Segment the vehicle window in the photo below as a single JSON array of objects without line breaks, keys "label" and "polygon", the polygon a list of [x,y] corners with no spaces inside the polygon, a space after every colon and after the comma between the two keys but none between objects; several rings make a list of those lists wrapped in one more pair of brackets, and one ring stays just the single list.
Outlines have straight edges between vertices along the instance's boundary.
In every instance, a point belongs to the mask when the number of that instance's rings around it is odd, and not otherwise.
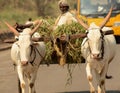
[{"label": "vehicle window", "polygon": [[80,10],[81,14],[87,15],[92,14],[103,14],[108,13],[108,12],[112,5],[114,7],[114,11],[118,11],[119,10],[120,12],[120,0],[81,0],[81,9]]}]

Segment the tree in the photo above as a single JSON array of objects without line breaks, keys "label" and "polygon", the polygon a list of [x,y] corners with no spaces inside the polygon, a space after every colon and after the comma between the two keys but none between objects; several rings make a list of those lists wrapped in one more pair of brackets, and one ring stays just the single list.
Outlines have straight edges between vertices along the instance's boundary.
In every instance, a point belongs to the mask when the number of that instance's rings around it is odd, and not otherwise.
[{"label": "tree", "polygon": [[37,10],[38,16],[45,16],[45,12],[44,11],[48,2],[48,0],[35,0]]}]

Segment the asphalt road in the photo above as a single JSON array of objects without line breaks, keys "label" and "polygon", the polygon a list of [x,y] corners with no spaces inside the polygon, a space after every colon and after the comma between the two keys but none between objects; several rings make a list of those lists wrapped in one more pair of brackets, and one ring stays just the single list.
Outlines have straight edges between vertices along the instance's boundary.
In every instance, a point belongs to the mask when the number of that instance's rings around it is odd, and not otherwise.
[{"label": "asphalt road", "polygon": [[[75,65],[75,64],[70,67],[73,68],[74,68],[72,74],[72,84],[65,85],[67,84],[65,83],[69,83],[68,80],[69,78],[70,80],[67,68],[67,65],[66,65],[63,67],[62,67],[57,64],[55,65],[51,65],[48,67],[45,65],[41,65],[39,69],[36,81],[36,89],[37,93],[89,93],[89,87],[87,79],[86,80],[85,64],[83,64]],[[10,50],[5,50],[7,51],[0,51],[0,93],[18,93],[17,78],[17,74],[13,67],[12,62],[10,56]],[[117,50],[118,50],[116,56],[114,60],[110,65],[109,69],[108,74],[113,76],[113,78],[109,80],[106,80],[106,85],[107,93],[120,93],[120,45],[116,46],[118,47]],[[28,93],[28,91],[26,92]]]}]

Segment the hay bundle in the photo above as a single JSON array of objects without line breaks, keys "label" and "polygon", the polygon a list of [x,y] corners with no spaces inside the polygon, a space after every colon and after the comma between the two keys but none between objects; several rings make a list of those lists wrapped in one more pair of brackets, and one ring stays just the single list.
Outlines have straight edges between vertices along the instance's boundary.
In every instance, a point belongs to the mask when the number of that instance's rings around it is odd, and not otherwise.
[{"label": "hay bundle", "polygon": [[81,52],[80,47],[81,49],[80,45],[81,47],[82,38],[74,39],[74,40],[67,38],[65,42],[61,42],[59,38],[60,37],[63,35],[68,36],[73,34],[84,33],[85,33],[85,31],[82,26],[77,23],[74,23],[73,21],[73,23],[68,25],[68,24],[63,25],[58,27],[57,29],[53,31],[48,28],[52,25],[53,21],[49,23],[52,23],[50,24],[49,25],[49,26],[45,24],[41,27],[39,31],[40,31],[41,34],[48,37],[52,37],[52,38],[50,42],[46,42],[47,53],[46,56],[46,60],[51,63],[59,63],[60,65],[64,65],[66,63],[80,63],[81,61],[81,57],[80,59]]},{"label": "hay bundle", "polygon": [[[80,45],[81,47],[82,38],[80,38],[73,40],[71,39],[66,42],[66,43],[60,45],[63,45],[63,47],[61,47],[61,52],[63,55],[61,57],[60,64],[63,65],[67,62],[68,63],[80,63],[81,61],[81,57],[80,59],[81,52],[80,47],[81,49]],[[73,22],[72,24],[66,25],[68,24],[64,25],[63,25],[59,27],[58,28],[54,33],[55,34],[53,35],[58,37],[64,34],[67,35],[78,34],[79,33],[83,33],[86,31],[81,27],[82,26],[77,23]]]}]

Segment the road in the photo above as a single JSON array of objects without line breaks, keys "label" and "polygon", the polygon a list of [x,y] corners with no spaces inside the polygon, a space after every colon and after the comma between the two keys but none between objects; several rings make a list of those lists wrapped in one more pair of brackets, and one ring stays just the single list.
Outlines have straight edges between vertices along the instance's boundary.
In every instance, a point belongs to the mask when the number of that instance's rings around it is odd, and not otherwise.
[{"label": "road", "polygon": [[[67,65],[66,65],[63,67],[62,67],[57,64],[55,65],[51,65],[48,67],[45,65],[41,65],[39,69],[35,85],[36,85],[36,89],[37,93],[89,93],[89,87],[87,79],[86,80],[85,64],[74,65],[70,66],[75,69],[73,70],[72,75],[72,84],[66,85],[67,81],[69,78],[67,67]],[[10,50],[5,50],[7,51],[0,51],[0,93],[18,93],[17,80],[17,74],[13,67],[12,62],[10,56]],[[109,80],[106,80],[106,85],[107,93],[120,93],[120,53],[118,50],[117,52],[116,57],[110,65],[109,69],[108,74],[113,76],[113,78]],[[118,49],[119,51],[120,49],[120,45],[117,45]]]}]

